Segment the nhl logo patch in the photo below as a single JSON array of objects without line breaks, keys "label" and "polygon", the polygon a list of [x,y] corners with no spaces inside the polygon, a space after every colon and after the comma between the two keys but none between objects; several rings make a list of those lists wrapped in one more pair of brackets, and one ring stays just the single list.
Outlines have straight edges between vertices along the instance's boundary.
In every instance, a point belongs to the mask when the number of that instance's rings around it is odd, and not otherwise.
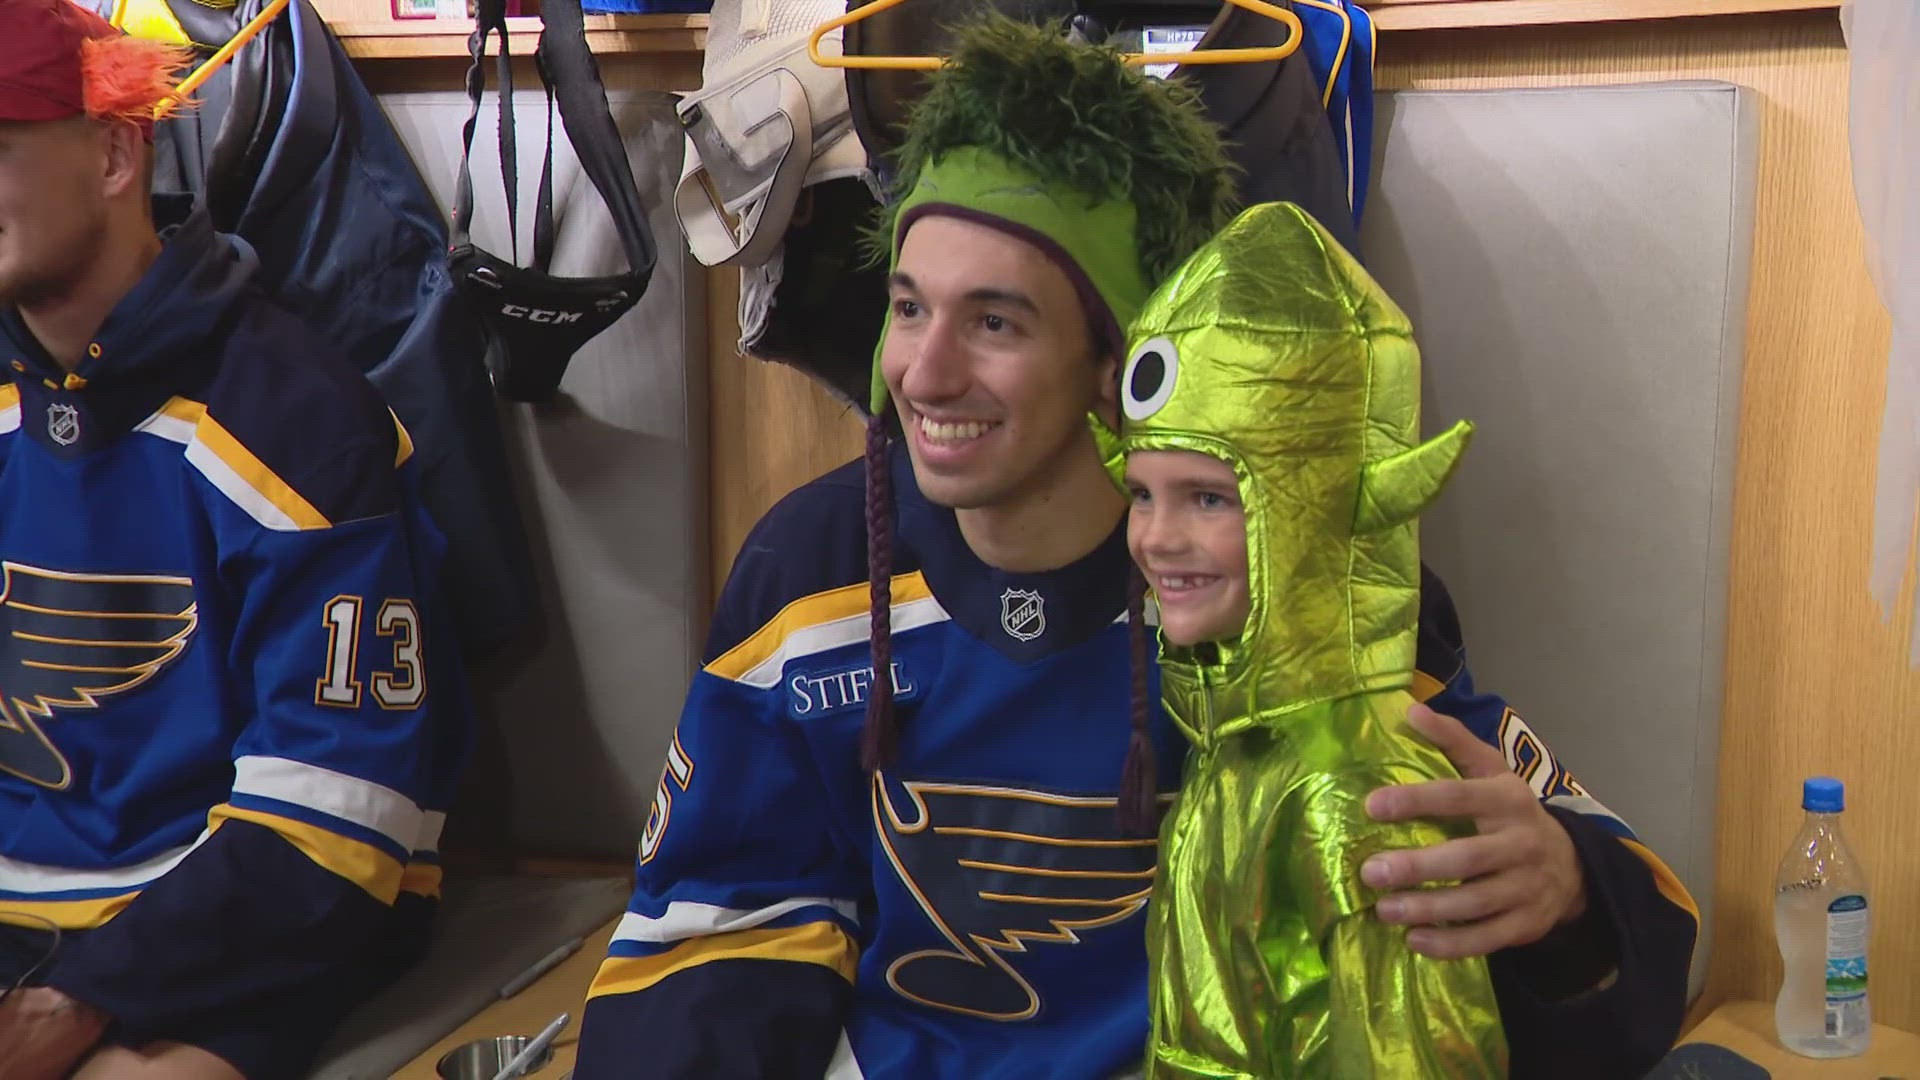
[{"label": "nhl logo patch", "polygon": [[1003,592],[1001,620],[1003,629],[1008,635],[1021,642],[1033,641],[1041,636],[1045,631],[1044,601],[1040,594],[1031,590],[1008,589]]},{"label": "nhl logo patch", "polygon": [[51,439],[60,446],[69,446],[76,442],[80,435],[80,423],[78,411],[74,406],[62,404],[50,404],[47,413],[48,432]]}]

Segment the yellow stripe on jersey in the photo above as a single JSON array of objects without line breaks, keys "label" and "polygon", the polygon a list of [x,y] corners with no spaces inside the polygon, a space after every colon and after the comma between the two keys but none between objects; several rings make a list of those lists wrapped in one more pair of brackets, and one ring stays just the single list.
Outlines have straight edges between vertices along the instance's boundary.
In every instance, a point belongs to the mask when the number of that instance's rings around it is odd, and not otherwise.
[{"label": "yellow stripe on jersey", "polygon": [[343,836],[306,822],[261,811],[221,804],[209,811],[209,827],[216,829],[226,820],[249,821],[275,831],[319,866],[357,885],[383,904],[392,905],[405,875],[402,863],[386,852],[363,841]]},{"label": "yellow stripe on jersey", "polygon": [[399,891],[433,899],[440,897],[444,869],[438,864],[422,862],[411,862],[406,865],[399,883]]},{"label": "yellow stripe on jersey", "polygon": [[206,415],[206,405],[183,397],[175,396],[168,400],[159,411],[164,415],[197,425]]},{"label": "yellow stripe on jersey", "polygon": [[647,988],[676,973],[714,961],[733,959],[771,959],[814,964],[830,968],[851,984],[857,967],[857,945],[840,927],[830,922],[815,922],[787,928],[752,929],[689,939],[664,952],[648,957],[609,957],[603,962],[588,993],[588,998],[636,992]]},{"label": "yellow stripe on jersey", "polygon": [[[707,666],[707,672],[729,679],[738,680],[778,652],[784,642],[799,631],[859,615],[870,610],[869,585],[863,582],[803,597],[792,602],[751,636]],[[922,574],[918,571],[891,578],[891,600],[895,606],[931,597],[931,593]]]},{"label": "yellow stripe on jersey", "polygon": [[1688,913],[1698,927],[1699,913],[1697,905],[1689,891],[1668,866],[1648,848],[1635,840],[1620,838],[1620,842],[1647,864],[1653,875],[1657,887],[1664,897]]},{"label": "yellow stripe on jersey", "polygon": [[1347,56],[1351,42],[1352,28],[1351,17],[1341,4],[1322,0],[1299,0],[1309,6],[1329,12],[1338,17],[1342,25],[1341,40],[1329,69],[1326,83],[1323,89],[1323,108],[1330,107],[1331,99],[1340,71],[1347,61]]},{"label": "yellow stripe on jersey", "polygon": [[398,444],[395,462],[396,469],[403,464],[414,454],[414,445],[406,428],[396,414],[389,410],[395,426]]},{"label": "yellow stripe on jersey", "polygon": [[11,382],[0,385],[0,411],[19,406],[20,397],[17,385]]},{"label": "yellow stripe on jersey", "polygon": [[1446,687],[1443,682],[1423,671],[1415,670],[1409,691],[1416,701],[1424,703],[1440,693]]},{"label": "yellow stripe on jersey", "polygon": [[196,426],[195,439],[211,451],[246,484],[284,514],[301,530],[327,528],[331,523],[301,495],[279,477],[212,417],[206,414],[203,405]]},{"label": "yellow stripe on jersey", "polygon": [[116,916],[141,893],[139,888],[123,894],[82,900],[38,901],[11,899],[0,901],[0,923],[45,930],[46,926],[40,919],[48,920],[65,930],[91,929],[103,925]]},{"label": "yellow stripe on jersey", "polygon": [[[198,425],[205,417],[206,405],[178,396],[172,398],[158,411],[162,414]],[[394,423],[398,445],[395,462],[396,469],[414,455],[415,447],[408,431],[398,416],[389,409],[389,414]],[[18,390],[10,382],[0,393],[0,411],[18,400]],[[11,399],[4,395],[11,394]]]}]

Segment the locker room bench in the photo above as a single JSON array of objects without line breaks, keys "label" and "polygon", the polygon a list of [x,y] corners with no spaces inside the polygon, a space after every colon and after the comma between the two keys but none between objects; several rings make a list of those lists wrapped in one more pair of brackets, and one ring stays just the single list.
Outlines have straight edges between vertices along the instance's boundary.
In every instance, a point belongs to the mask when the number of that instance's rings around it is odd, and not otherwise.
[{"label": "locker room bench", "polygon": [[618,920],[611,920],[588,936],[580,950],[515,996],[491,1006],[424,1051],[393,1074],[393,1080],[437,1080],[435,1066],[442,1054],[471,1040],[508,1034],[533,1035],[563,1011],[572,1015],[570,1026],[555,1039],[553,1062],[532,1076],[540,1080],[559,1080],[573,1065],[585,995]]},{"label": "locker room bench", "polygon": [[[407,1063],[423,1056],[420,1048],[445,1042],[440,1052],[477,1034],[445,1039],[456,1030],[487,1029],[496,1034],[535,1034],[560,1011],[572,1011],[577,1029],[580,1001],[630,891],[626,878],[501,877],[449,878],[444,891],[444,904],[427,957],[416,968],[356,1012],[323,1053],[313,1080],[377,1080],[417,1074]],[[588,937],[581,949],[546,977],[511,999],[495,1003],[498,991],[565,940]],[[546,1006],[558,993],[554,978],[579,974],[572,1001]],[[562,1033],[563,1052],[570,1062],[575,1029]],[[439,1052],[431,1052],[421,1077],[431,1077]]]}]

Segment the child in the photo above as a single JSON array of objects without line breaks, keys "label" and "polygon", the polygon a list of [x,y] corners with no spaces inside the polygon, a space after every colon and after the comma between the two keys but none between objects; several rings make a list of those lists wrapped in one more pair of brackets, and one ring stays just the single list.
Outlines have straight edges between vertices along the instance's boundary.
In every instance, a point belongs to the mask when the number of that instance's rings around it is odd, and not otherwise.
[{"label": "child", "polygon": [[1150,910],[1152,1025],[1149,1077],[1475,1077],[1505,1075],[1507,1046],[1484,959],[1433,960],[1408,949],[1404,929],[1376,919],[1358,867],[1377,850],[1423,846],[1472,831],[1468,824],[1374,823],[1363,801],[1376,786],[1457,776],[1440,752],[1403,729],[1414,665],[1419,573],[1415,517],[1437,493],[1466,445],[1466,424],[1418,446],[1418,359],[1404,315],[1314,220],[1290,203],[1253,207],[1188,260],[1154,295],[1134,324],[1122,385],[1130,549],[1159,602],[1163,703],[1194,745],[1179,798],[1161,833],[1162,859]]}]

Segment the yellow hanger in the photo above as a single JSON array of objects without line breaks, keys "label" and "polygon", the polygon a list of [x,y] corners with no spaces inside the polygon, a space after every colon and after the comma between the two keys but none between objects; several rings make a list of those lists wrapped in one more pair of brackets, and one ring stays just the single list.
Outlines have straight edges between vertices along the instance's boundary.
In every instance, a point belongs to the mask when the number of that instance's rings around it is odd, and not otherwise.
[{"label": "yellow hanger", "polygon": [[161,116],[176,103],[184,99],[205,82],[239,50],[263,30],[288,7],[290,0],[272,0],[261,11],[183,80],[168,96],[155,106],[155,117]]},{"label": "yellow hanger", "polygon": [[[164,98],[154,106],[154,117],[158,119],[166,115],[175,104],[186,99],[191,93],[202,85],[236,53],[263,30],[288,7],[290,0],[272,0],[265,7],[188,75]],[[121,27],[128,13],[129,0],[116,0],[109,21],[117,28]]]},{"label": "yellow hanger", "polygon": [[[1127,64],[1176,63],[1182,66],[1197,64],[1249,63],[1282,60],[1297,50],[1304,38],[1300,19],[1289,10],[1261,0],[1224,0],[1227,4],[1279,21],[1289,28],[1289,36],[1283,44],[1269,47],[1190,51],[1183,53],[1126,53],[1121,57]],[[820,52],[819,43],[826,34],[901,4],[906,0],[876,0],[822,23],[813,30],[808,40],[808,53],[813,62],[823,67],[873,70],[931,70],[942,66],[945,58],[926,56],[880,56],[826,55]]]}]

